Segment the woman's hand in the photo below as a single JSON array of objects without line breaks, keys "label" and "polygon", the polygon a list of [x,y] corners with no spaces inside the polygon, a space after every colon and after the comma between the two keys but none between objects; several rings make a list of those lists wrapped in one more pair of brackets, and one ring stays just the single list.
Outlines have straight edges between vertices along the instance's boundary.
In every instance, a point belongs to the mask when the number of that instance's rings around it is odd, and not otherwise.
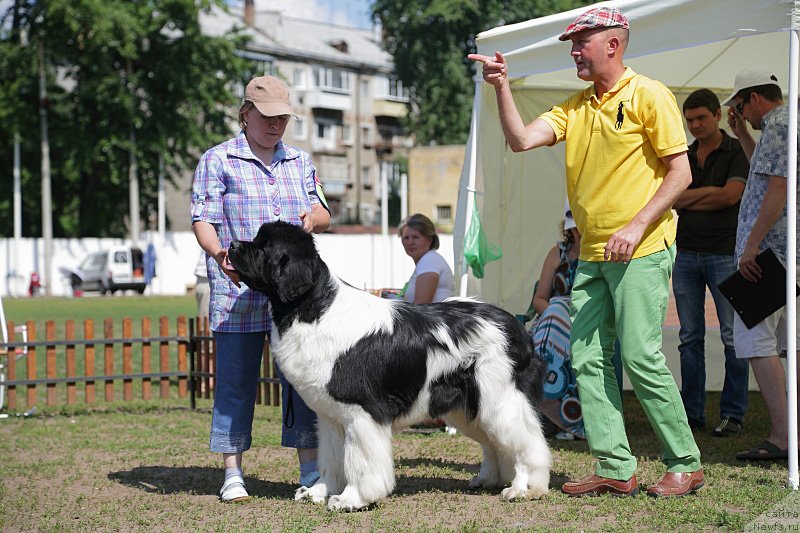
[{"label": "woman's hand", "polygon": [[302,211],[298,214],[303,228],[307,233],[312,233],[314,229],[313,214],[306,211]]},{"label": "woman's hand", "polygon": [[228,259],[228,253],[226,249],[221,248],[218,236],[215,229],[210,223],[203,221],[195,221],[192,227],[197,239],[198,243],[203,250],[216,261],[224,274],[228,276],[237,287],[240,287],[240,280],[238,274]]},{"label": "woman's hand", "polygon": [[310,211],[303,210],[299,214],[301,224],[304,230],[309,233],[322,233],[330,227],[330,214],[321,204],[312,204]]},{"label": "woman's hand", "polygon": [[224,249],[220,249],[213,257],[220,267],[223,273],[230,278],[233,283],[238,287],[240,287],[240,279],[236,270],[230,262],[228,255],[228,251]]}]

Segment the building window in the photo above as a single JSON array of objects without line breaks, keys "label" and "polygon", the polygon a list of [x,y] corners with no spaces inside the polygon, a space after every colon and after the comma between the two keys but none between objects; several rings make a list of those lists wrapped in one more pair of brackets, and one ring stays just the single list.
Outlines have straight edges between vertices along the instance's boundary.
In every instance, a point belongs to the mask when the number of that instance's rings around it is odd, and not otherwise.
[{"label": "building window", "polygon": [[334,123],[317,119],[315,122],[315,138],[323,140],[329,140],[333,138],[334,130]]},{"label": "building window", "polygon": [[316,66],[313,69],[315,87],[319,88],[326,91],[350,94],[350,73],[342,69],[334,68],[328,68]]},{"label": "building window", "polygon": [[409,100],[409,93],[408,89],[404,87],[401,80],[394,78],[389,78],[389,84],[388,89],[389,95],[397,99],[402,100]]},{"label": "building window", "polygon": [[452,205],[437,205],[435,209],[435,223],[452,223]]},{"label": "building window", "polygon": [[353,142],[353,130],[351,124],[342,124],[342,140],[343,144],[347,145],[351,145]]},{"label": "building window", "polygon": [[373,209],[371,206],[361,206],[361,223],[366,225],[370,225],[375,222],[374,218]]},{"label": "building window", "polygon": [[372,129],[369,125],[365,126],[361,125],[361,142],[366,146],[372,146]]},{"label": "building window", "polygon": [[303,116],[298,116],[293,122],[293,135],[295,139],[307,139],[307,119]]},{"label": "building window", "polygon": [[400,102],[408,102],[410,94],[408,88],[404,87],[402,82],[398,78],[381,76],[381,77],[374,78],[377,86],[377,97],[381,99],[393,100]]},{"label": "building window", "polygon": [[306,88],[306,70],[297,68],[293,72],[293,82],[294,88],[298,89],[302,89]]},{"label": "building window", "polygon": [[372,186],[372,170],[370,166],[363,166],[361,174],[361,183],[364,188],[370,189]]},{"label": "building window", "polygon": [[361,86],[360,90],[361,92],[361,96],[366,98],[370,97],[370,84],[368,80],[361,80]]}]

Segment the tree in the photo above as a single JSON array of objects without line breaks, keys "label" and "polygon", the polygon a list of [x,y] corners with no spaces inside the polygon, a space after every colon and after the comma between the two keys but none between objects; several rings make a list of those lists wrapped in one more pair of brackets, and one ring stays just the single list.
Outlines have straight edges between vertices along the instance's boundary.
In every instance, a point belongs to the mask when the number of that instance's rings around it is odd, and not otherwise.
[{"label": "tree", "polygon": [[[23,235],[41,236],[40,222],[38,100],[36,47],[41,40],[45,45],[48,76],[48,106],[52,167],[54,236],[61,237],[106,236],[123,237],[126,233],[129,151],[135,149],[138,162],[143,220],[156,203],[159,153],[165,158],[167,178],[190,170],[201,152],[229,135],[237,97],[234,93],[248,64],[234,53],[245,45],[245,39],[234,33],[219,37],[204,35],[199,24],[199,13],[217,3],[213,0],[15,0],[0,23],[0,66],[5,74],[0,80],[0,145],[11,146],[14,130],[22,133]],[[12,229],[11,193],[0,197],[0,234],[9,235]],[[11,150],[0,153],[0,190],[11,191]],[[130,141],[131,128],[135,133],[135,147]]]},{"label": "tree", "polygon": [[477,33],[498,26],[522,21],[593,3],[598,0],[374,0],[372,4],[373,17],[382,23],[385,49],[393,56],[395,72],[405,86],[411,88],[411,112],[407,126],[415,136],[418,144],[460,144],[466,142],[472,106],[474,64],[466,59],[467,54],[475,51],[475,38]]}]

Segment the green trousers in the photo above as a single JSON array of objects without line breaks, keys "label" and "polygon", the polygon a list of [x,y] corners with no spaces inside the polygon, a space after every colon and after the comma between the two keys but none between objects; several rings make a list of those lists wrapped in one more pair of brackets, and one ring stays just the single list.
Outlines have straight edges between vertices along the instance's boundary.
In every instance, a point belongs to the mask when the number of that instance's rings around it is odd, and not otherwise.
[{"label": "green trousers", "polygon": [[576,375],[587,439],[592,455],[597,461],[595,473],[601,476],[621,480],[628,480],[636,471],[637,461],[630,448],[625,430],[621,397],[613,363],[615,339],[619,337],[623,367],[662,447],[662,459],[670,472],[692,472],[700,469],[700,455],[689,426],[679,391],[662,352],[662,325],[665,319],[669,295],[669,281],[675,256],[675,245],[668,249],[625,263],[579,261],[572,291],[572,327],[571,331],[572,363]]}]

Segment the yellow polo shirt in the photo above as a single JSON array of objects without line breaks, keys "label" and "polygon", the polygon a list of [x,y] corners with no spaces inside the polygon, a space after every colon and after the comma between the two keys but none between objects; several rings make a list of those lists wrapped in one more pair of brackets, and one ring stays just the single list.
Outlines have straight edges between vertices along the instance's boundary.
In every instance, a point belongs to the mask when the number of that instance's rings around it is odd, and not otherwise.
[{"label": "yellow polo shirt", "polygon": [[[582,236],[580,260],[603,261],[604,247],[612,235],[630,221],[654,196],[668,170],[660,158],[687,151],[687,142],[683,127],[683,119],[673,94],[662,83],[637,74],[627,67],[624,75],[615,86],[598,100],[593,85],[573,95],[541,116],[554,130],[557,143],[566,140],[566,174],[568,199],[578,228]],[[672,211],[668,210],[657,222],[648,227],[633,257],[638,258],[663,250],[675,241],[676,229]]]}]

